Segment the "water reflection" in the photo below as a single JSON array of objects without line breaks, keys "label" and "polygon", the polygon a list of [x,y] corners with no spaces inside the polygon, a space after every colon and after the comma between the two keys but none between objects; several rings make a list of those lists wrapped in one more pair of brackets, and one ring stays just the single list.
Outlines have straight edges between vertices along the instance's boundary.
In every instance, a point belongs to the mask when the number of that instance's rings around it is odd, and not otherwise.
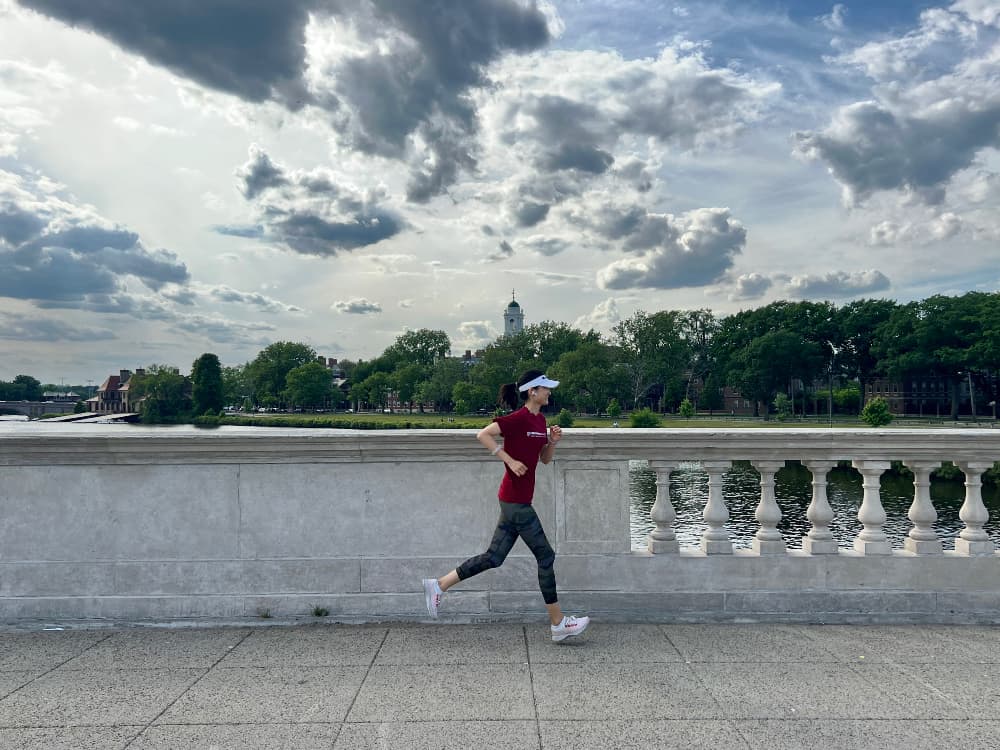
[{"label": "water reflection", "polygon": [[[698,547],[706,525],[702,517],[708,491],[708,475],[695,463],[683,464],[671,474],[671,499],[677,515],[675,530],[681,546]],[[759,499],[759,476],[748,462],[734,462],[733,468],[723,476],[723,488],[730,516],[727,526],[736,549],[749,549],[758,526],[754,515]],[[775,479],[775,494],[783,516],[778,528],[790,548],[801,548],[801,538],[811,528],[806,513],[811,497],[812,474],[803,465],[793,462],[778,472]],[[862,479],[858,472],[849,468],[834,468],[828,475],[828,499],[834,514],[831,530],[841,547],[850,547],[861,526],[856,517],[862,501]],[[646,548],[648,535],[654,526],[649,517],[656,493],[655,474],[644,462],[632,462],[630,466],[631,484],[631,540],[634,549]],[[882,476],[881,496],[887,519],[884,530],[895,548],[900,548],[911,526],[907,513],[912,502],[913,488],[911,479],[894,476]],[[959,514],[966,489],[961,481],[932,481],[930,494],[939,517],[935,526],[946,550],[952,547],[954,537],[963,527]],[[1000,487],[983,486],[983,498],[991,517],[984,529],[1000,547]]]}]

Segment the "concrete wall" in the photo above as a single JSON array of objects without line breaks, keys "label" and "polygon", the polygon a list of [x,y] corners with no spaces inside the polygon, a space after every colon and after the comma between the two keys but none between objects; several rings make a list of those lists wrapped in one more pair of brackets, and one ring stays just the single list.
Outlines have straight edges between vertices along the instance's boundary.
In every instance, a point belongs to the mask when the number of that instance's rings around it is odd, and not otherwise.
[{"label": "concrete wall", "polygon": [[[0,426],[0,621],[104,619],[131,621],[191,618],[306,617],[317,605],[346,620],[425,618],[420,578],[443,573],[486,547],[496,519],[496,490],[502,466],[477,444],[471,431],[400,431],[368,432],[231,428],[218,430],[11,423]],[[658,555],[629,550],[628,459],[921,459],[983,461],[1000,459],[1000,431],[660,430],[567,430],[555,463],[538,469],[535,505],[557,552],[557,576],[564,607],[606,619],[872,621],[1000,621],[1000,554],[866,556],[845,548],[835,555],[808,555],[797,549],[781,555],[706,555],[694,550]],[[446,597],[441,617],[464,621],[532,617],[544,612],[532,557],[520,543],[504,567],[461,584]]]}]

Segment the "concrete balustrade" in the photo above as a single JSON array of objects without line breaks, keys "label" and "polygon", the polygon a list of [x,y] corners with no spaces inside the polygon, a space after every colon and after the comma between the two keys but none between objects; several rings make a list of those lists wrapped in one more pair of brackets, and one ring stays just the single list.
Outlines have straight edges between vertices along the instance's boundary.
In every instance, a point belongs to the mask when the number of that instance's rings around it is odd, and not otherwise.
[{"label": "concrete balustrade", "polygon": [[[119,620],[230,619],[259,616],[307,616],[318,606],[342,620],[423,619],[421,577],[442,574],[487,546],[497,515],[495,496],[503,466],[479,446],[472,431],[362,431],[61,426],[31,423],[0,427],[0,619],[5,622],[106,618]],[[771,429],[601,430],[567,429],[554,462],[538,469],[535,504],[558,555],[556,566],[563,606],[607,619],[698,621],[753,620],[843,622],[1000,622],[1000,557],[984,528],[989,517],[982,498],[982,473],[1000,458],[1000,431]],[[543,612],[532,556],[519,544],[504,567],[464,582],[446,595],[441,616],[459,620],[522,618]],[[749,550],[733,550],[722,477],[734,461],[750,461],[760,473],[759,526]],[[669,473],[687,461],[699,461],[710,478],[703,536],[695,549],[678,544]],[[777,528],[783,513],[774,493],[774,474],[789,460],[801,461],[814,475],[808,518],[812,526],[799,548],[787,548]],[[837,547],[826,489],[827,473],[840,461],[851,461],[863,477],[864,497],[857,516],[863,529],[850,547]],[[946,550],[934,530],[936,515],[929,495],[929,473],[944,460],[954,461],[967,476],[962,532]],[[900,549],[892,549],[883,529],[886,520],[878,481],[894,459],[915,471],[914,499],[908,515],[913,527]],[[629,460],[648,460],[658,479],[648,551],[631,551],[629,528]]]}]

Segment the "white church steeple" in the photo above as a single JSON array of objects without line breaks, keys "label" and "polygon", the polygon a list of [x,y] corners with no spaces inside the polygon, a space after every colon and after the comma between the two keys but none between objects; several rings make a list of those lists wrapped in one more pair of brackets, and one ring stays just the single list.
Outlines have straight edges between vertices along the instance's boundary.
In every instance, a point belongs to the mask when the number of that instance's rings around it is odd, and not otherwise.
[{"label": "white church steeple", "polygon": [[511,335],[522,331],[524,323],[524,314],[519,304],[514,297],[514,290],[512,290],[512,300],[508,305],[504,313],[504,335]]}]

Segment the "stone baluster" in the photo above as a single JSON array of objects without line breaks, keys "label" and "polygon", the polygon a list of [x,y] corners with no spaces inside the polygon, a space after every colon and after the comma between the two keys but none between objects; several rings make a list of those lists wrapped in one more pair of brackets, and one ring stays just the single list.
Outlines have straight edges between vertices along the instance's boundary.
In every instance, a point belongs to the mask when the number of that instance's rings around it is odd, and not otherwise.
[{"label": "stone baluster", "polygon": [[906,460],[905,464],[914,474],[914,498],[907,515],[913,525],[904,542],[904,549],[909,552],[920,555],[942,554],[942,543],[933,527],[938,517],[930,497],[930,473],[940,465],[940,461]]},{"label": "stone baluster", "polygon": [[803,462],[812,474],[812,495],[810,504],[807,510],[807,518],[811,524],[810,532],[802,538],[802,549],[809,554],[837,554],[839,546],[830,529],[830,525],[834,517],[827,495],[827,474],[837,463],[833,461],[812,460]]},{"label": "stone baluster", "polygon": [[708,498],[704,511],[703,516],[708,528],[703,532],[701,540],[701,550],[707,554],[732,554],[733,548],[728,531],[725,527],[729,514],[723,494],[722,478],[725,471],[731,467],[731,461],[706,461],[701,464],[709,476],[709,487]]},{"label": "stone baluster", "polygon": [[854,549],[864,555],[891,555],[891,545],[883,530],[886,517],[880,498],[880,476],[891,467],[889,461],[863,460],[855,460],[851,463],[863,476],[863,501],[858,513],[858,519],[864,527],[854,540]]},{"label": "stone baluster", "polygon": [[657,460],[650,460],[649,465],[656,473],[656,499],[649,515],[656,527],[648,536],[648,548],[651,553],[658,554],[679,552],[679,543],[675,536],[674,525],[676,514],[670,499],[670,473],[677,466],[676,462]]},{"label": "stone baluster", "polygon": [[981,474],[992,466],[992,462],[958,462],[957,466],[962,470],[966,478],[965,484],[966,490],[965,500],[958,514],[965,525],[955,542],[955,551],[964,555],[988,555],[993,554],[995,547],[983,527],[990,517],[983,502],[981,490],[982,485]]},{"label": "stone baluster", "polygon": [[780,532],[776,528],[781,519],[782,514],[775,497],[775,473],[784,466],[784,461],[753,461],[753,465],[760,474],[760,499],[754,515],[760,525],[755,534],[752,544],[753,551],[761,555],[784,554],[788,551]]}]

